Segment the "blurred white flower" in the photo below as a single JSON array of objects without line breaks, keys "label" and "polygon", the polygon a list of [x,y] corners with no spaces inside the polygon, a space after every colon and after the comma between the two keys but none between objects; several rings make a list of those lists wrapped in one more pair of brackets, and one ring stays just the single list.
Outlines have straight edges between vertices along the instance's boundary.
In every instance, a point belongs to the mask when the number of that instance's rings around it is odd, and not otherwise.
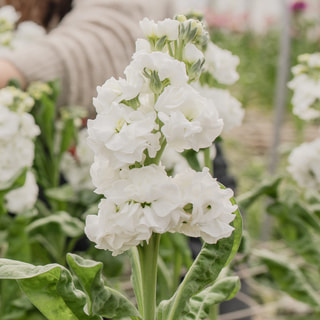
[{"label": "blurred white flower", "polygon": [[10,5],[5,5],[0,8],[0,19],[8,22],[13,25],[16,24],[20,17],[20,14],[16,11],[14,7]]},{"label": "blurred white flower", "polygon": [[308,75],[303,73],[296,76],[288,83],[288,87],[293,90],[292,104],[293,106],[293,114],[294,114],[304,120],[310,120],[315,119],[320,117],[320,112],[319,108],[320,100],[320,79],[313,79]]},{"label": "blurred white flower", "polygon": [[210,243],[216,243],[219,239],[229,237],[234,229],[230,224],[234,219],[237,206],[232,204],[230,200],[234,192],[230,189],[223,189],[214,178],[210,175],[207,168],[204,168],[202,172],[196,172],[191,169],[177,175],[174,179],[182,194],[183,202],[183,207],[186,213],[188,213],[188,218],[181,223],[176,231],[180,232],[192,237],[202,237],[205,242]]},{"label": "blurred white flower", "polygon": [[72,152],[68,151],[63,155],[61,163],[61,169],[63,174],[65,178],[76,191],[85,189],[89,189],[93,190],[93,186],[92,181],[90,174],[90,168],[93,162],[93,154],[92,150],[88,147],[87,140],[88,134],[86,128],[79,131],[77,144]]},{"label": "blurred white flower", "polygon": [[302,144],[293,150],[289,156],[288,161],[289,165],[287,169],[288,171],[299,185],[304,188],[310,188],[315,190],[320,191],[320,165],[319,167],[320,159],[320,138],[319,138],[311,142],[306,142]]},{"label": "blurred white flower", "polygon": [[166,138],[168,145],[173,147],[176,151],[181,152],[186,149],[193,149],[198,152],[200,148],[210,147],[213,142],[221,133],[223,126],[223,122],[220,118],[216,109],[209,100],[203,97],[193,88],[189,85],[179,86],[181,87],[171,86],[166,87],[164,91],[159,97],[154,107],[158,112],[158,117],[164,124],[161,130]]},{"label": "blurred white flower", "polygon": [[28,170],[25,183],[22,187],[13,190],[9,192],[5,195],[6,207],[9,212],[17,214],[23,213],[25,211],[33,208],[37,200],[38,196],[38,186],[35,178],[32,172]]},{"label": "blurred white flower", "polygon": [[223,89],[213,88],[206,86],[201,87],[200,85],[194,85],[195,89],[198,90],[201,95],[211,100],[213,105],[217,108],[219,115],[223,120],[224,125],[223,128],[223,132],[227,132],[236,127],[241,125],[244,117],[244,110],[241,104],[237,99],[232,96],[228,90]]},{"label": "blurred white flower", "polygon": [[204,54],[205,56],[205,61],[204,68],[210,72],[214,77],[217,81],[223,84],[230,85],[234,83],[239,79],[239,75],[236,70],[237,67],[240,61],[238,56],[233,55],[230,51],[221,48],[209,41],[207,49]]}]

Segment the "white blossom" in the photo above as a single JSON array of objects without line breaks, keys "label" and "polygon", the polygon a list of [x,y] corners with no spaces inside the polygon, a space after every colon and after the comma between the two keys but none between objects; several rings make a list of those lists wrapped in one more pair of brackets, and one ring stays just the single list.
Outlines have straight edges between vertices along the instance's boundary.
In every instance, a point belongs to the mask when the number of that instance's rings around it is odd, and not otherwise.
[{"label": "white blossom", "polygon": [[320,117],[320,112],[318,109],[317,104],[319,104],[320,94],[320,79],[314,79],[303,73],[296,76],[288,83],[288,87],[294,91],[292,99],[293,113],[299,117],[304,120],[310,120],[315,119]]},{"label": "white blossom", "polygon": [[[182,85],[188,82],[188,77],[186,71],[185,64],[182,62],[177,60],[165,53],[161,52],[152,52],[150,53],[142,51],[138,51],[133,55],[133,59],[130,64],[126,67],[125,72],[126,77],[132,82],[138,77],[142,77],[145,71],[149,72],[152,71],[158,72],[157,73],[161,82],[167,79],[170,81],[170,84],[178,86]],[[149,86],[144,88],[145,91],[150,91]],[[149,85],[148,80],[145,84]]]},{"label": "white blossom", "polygon": [[234,219],[237,206],[232,204],[230,200],[234,192],[230,189],[223,189],[214,178],[210,175],[207,168],[204,168],[202,172],[196,172],[192,170],[186,171],[177,175],[174,179],[175,183],[178,185],[183,197],[183,208],[188,214],[188,218],[181,223],[176,231],[180,232],[192,237],[202,237],[205,242],[210,243],[216,243],[219,239],[229,237],[234,229],[230,224]]},{"label": "white blossom", "polygon": [[37,200],[38,196],[38,186],[35,178],[32,172],[28,170],[25,183],[22,187],[13,190],[9,192],[5,195],[6,207],[9,212],[17,214],[23,213],[25,211],[33,208]]},{"label": "white blossom", "polygon": [[230,85],[234,83],[239,79],[239,75],[236,70],[239,63],[239,57],[234,55],[229,51],[221,48],[209,41],[207,49],[205,52],[205,63],[204,65],[205,69],[209,71],[219,83]]},{"label": "white blossom", "polygon": [[155,165],[151,165],[140,168],[136,168],[129,170],[123,170],[120,174],[120,179],[112,184],[112,188],[106,197],[119,205],[127,201],[140,204],[144,213],[145,219],[154,232],[159,233],[163,233],[176,228],[177,224],[183,218],[183,211],[178,208],[180,204],[180,195],[179,190],[173,181],[171,177],[168,177],[166,172],[163,167]]},{"label": "white blossom", "polygon": [[320,165],[319,167],[320,159],[320,138],[319,138],[311,142],[306,142],[302,144],[293,150],[290,155],[288,159],[289,164],[287,170],[301,187],[314,189],[320,191]]},{"label": "white blossom", "polygon": [[108,199],[102,199],[99,204],[99,208],[98,215],[88,215],[86,219],[85,232],[87,236],[91,241],[95,242],[98,249],[110,250],[114,256],[120,254],[133,247],[139,245],[143,240],[148,241],[152,234],[152,231],[144,216],[142,208],[139,203],[125,203],[120,206]]},{"label": "white blossom", "polygon": [[[144,151],[147,150],[150,156],[154,157],[156,153],[160,148],[159,140],[160,136],[159,132],[153,133],[153,130],[157,128],[156,121],[155,123],[156,116],[155,112],[144,113],[138,110],[135,110],[125,105],[113,103],[107,112],[97,115],[96,119],[88,121],[88,125],[89,141],[97,141],[113,154],[115,161],[117,161],[119,167],[123,164],[133,164],[137,161],[140,162],[144,159],[145,155]],[[112,166],[116,166],[116,164],[111,164]]]},{"label": "white blossom", "polygon": [[46,30],[41,26],[32,21],[26,21],[19,23],[15,32],[15,35],[12,40],[12,45],[14,49],[19,48],[29,44],[31,42],[39,39],[45,35],[46,34]]},{"label": "white blossom", "polygon": [[144,18],[144,19],[140,21],[140,27],[144,34],[147,38],[161,38],[164,36],[166,36],[168,40],[177,40],[178,36],[179,22],[176,20],[169,19],[165,19],[156,23],[154,21],[147,18]]},{"label": "white blossom", "polygon": [[138,81],[132,82],[134,83],[129,82],[125,79],[119,78],[118,80],[112,77],[106,81],[102,86],[97,86],[97,93],[98,93],[97,97],[93,99],[93,103],[96,109],[97,113],[101,113],[108,112],[113,102],[118,103],[124,100],[129,100],[133,99],[138,96],[141,89],[142,83]]},{"label": "white blossom", "polygon": [[232,96],[228,90],[223,89],[213,88],[206,86],[201,87],[200,85],[195,85],[196,90],[198,90],[201,95],[211,100],[213,105],[217,108],[219,115],[223,120],[224,125],[223,128],[223,132],[227,132],[236,127],[241,125],[244,117],[244,110],[241,104],[237,99]]},{"label": "white blossom", "polygon": [[73,153],[67,152],[63,155],[61,163],[61,170],[65,178],[76,191],[86,189],[93,189],[92,180],[90,174],[90,168],[92,164],[94,156],[92,151],[89,147],[87,143],[87,139],[88,135],[86,127],[85,129],[80,130],[78,134],[78,141],[76,145]]},{"label": "white blossom", "polygon": [[223,127],[223,122],[219,117],[216,109],[209,100],[203,97],[193,88],[189,85],[179,86],[181,87],[170,86],[166,87],[164,91],[159,97],[155,105],[159,118],[164,124],[161,130],[166,138],[168,145],[174,147],[176,151],[181,152],[186,149],[193,149],[198,152],[200,148],[209,147],[220,134]]}]

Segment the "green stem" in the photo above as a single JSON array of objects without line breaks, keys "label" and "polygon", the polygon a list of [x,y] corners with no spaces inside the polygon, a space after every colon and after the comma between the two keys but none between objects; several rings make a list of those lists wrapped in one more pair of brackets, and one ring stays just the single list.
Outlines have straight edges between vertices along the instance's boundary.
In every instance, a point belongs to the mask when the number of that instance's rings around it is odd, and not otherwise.
[{"label": "green stem", "polygon": [[156,320],[156,296],[157,274],[157,262],[159,247],[160,238],[160,234],[153,234],[150,239],[148,244],[144,243],[143,245],[138,246],[140,265],[141,270],[142,290],[143,306],[143,310],[139,310],[143,317],[143,320]]},{"label": "green stem", "polygon": [[218,305],[212,305],[210,309],[209,318],[209,320],[218,320],[218,313],[219,309]]},{"label": "green stem", "polygon": [[210,172],[212,176],[213,174],[213,166],[212,161],[210,155],[210,149],[209,147],[203,150],[204,154],[204,166],[209,168],[209,172]]}]

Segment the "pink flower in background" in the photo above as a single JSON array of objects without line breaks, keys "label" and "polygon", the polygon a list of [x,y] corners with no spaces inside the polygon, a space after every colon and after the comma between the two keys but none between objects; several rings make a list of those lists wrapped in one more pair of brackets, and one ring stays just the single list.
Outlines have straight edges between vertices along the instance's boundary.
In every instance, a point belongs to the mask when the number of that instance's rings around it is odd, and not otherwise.
[{"label": "pink flower in background", "polygon": [[294,12],[300,12],[305,11],[307,7],[307,3],[303,1],[297,1],[291,4],[291,11]]}]

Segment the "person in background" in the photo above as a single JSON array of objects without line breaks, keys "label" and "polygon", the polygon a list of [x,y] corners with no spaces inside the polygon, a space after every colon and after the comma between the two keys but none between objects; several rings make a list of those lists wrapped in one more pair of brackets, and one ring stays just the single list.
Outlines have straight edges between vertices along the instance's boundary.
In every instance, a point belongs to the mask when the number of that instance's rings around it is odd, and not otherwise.
[{"label": "person in background", "polygon": [[10,79],[17,79],[24,89],[31,81],[48,81],[60,78],[61,84],[61,90],[58,105],[80,105],[88,108],[93,115],[92,97],[96,96],[96,87],[103,84],[110,77],[121,77],[135,50],[135,41],[140,35],[139,21],[143,18],[147,17],[156,21],[166,18],[172,18],[175,13],[175,9],[170,0],[65,0],[0,0],[0,5],[12,5],[21,14],[20,21],[33,21],[45,27],[47,34],[26,46],[10,52],[0,52],[0,88],[6,86]]}]

